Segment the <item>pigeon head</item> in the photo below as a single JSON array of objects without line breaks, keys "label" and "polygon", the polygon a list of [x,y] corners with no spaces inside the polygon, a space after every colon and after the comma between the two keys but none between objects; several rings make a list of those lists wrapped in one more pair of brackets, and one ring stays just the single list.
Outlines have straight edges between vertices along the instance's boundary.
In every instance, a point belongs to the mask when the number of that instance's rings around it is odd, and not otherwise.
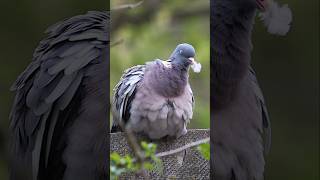
[{"label": "pigeon head", "polygon": [[189,44],[185,43],[181,44],[179,44],[176,48],[171,55],[169,59],[170,59],[172,64],[180,67],[188,69],[187,68],[191,65],[192,65],[196,63],[194,59],[195,55],[195,50],[193,46]]},{"label": "pigeon head", "polygon": [[[289,32],[291,24],[292,18],[292,13],[290,9],[287,4],[283,5],[279,5],[276,1],[278,0],[215,0],[216,4],[225,7],[221,8],[222,13],[228,13],[224,16],[230,17],[228,16],[235,16],[245,17],[240,21],[244,21],[249,18],[246,17],[251,17],[255,16],[255,11],[256,9],[260,11],[259,15],[264,24],[267,28],[269,33],[277,35],[285,35]],[[224,11],[224,8],[229,8],[233,14],[230,15],[230,11]],[[228,18],[231,19],[233,18]]]}]

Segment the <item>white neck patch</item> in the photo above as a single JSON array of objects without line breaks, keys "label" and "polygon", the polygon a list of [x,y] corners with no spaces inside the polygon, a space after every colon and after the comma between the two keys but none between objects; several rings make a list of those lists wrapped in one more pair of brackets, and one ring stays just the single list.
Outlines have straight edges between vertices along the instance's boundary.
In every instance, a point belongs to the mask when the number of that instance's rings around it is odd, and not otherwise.
[{"label": "white neck patch", "polygon": [[167,68],[172,68],[172,66],[170,62],[166,61],[162,61],[164,60],[161,61],[163,65]]}]

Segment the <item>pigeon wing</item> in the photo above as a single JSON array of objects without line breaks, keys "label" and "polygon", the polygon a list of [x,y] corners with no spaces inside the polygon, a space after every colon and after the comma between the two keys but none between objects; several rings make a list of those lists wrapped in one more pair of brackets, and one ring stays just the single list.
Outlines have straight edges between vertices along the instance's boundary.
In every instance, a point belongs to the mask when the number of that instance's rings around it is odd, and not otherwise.
[{"label": "pigeon wing", "polygon": [[139,83],[143,78],[144,77],[145,65],[139,65],[130,68],[125,71],[120,80],[118,84],[115,86],[114,91],[113,101],[112,108],[113,116],[113,120],[111,132],[116,132],[120,130],[121,130],[119,123],[121,120],[124,124],[127,123],[130,117],[130,110],[132,101],[135,97],[136,89]]},{"label": "pigeon wing", "polygon": [[263,95],[262,91],[259,86],[258,82],[256,78],[256,75],[253,69],[251,67],[250,69],[250,78],[252,79],[253,87],[254,92],[257,98],[260,103],[261,108],[262,122],[263,131],[262,135],[264,142],[264,153],[266,156],[269,152],[271,147],[271,124],[265,101]]}]

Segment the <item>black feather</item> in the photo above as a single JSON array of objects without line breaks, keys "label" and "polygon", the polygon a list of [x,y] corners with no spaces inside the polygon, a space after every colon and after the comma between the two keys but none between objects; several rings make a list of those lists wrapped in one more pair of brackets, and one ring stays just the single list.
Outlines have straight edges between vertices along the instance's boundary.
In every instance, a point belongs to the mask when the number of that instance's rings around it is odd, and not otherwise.
[{"label": "black feather", "polygon": [[[101,168],[101,160],[104,168],[107,162],[95,157],[107,157],[104,142],[106,137],[102,132],[107,132],[107,125],[101,126],[107,120],[107,92],[106,79],[107,65],[108,29],[109,14],[105,12],[89,12],[88,14],[76,16],[58,23],[48,29],[48,37],[40,42],[33,55],[33,60],[12,86],[12,90],[16,91],[16,96],[10,116],[11,121],[10,128],[12,134],[11,179],[29,179],[23,174],[32,174],[34,180],[39,179],[78,179],[80,173],[89,179],[106,179],[108,171]],[[68,154],[70,148],[82,151],[86,154],[86,158],[82,157],[82,164],[87,163],[88,167],[77,171],[79,164],[75,164],[75,160],[80,161],[82,154]],[[68,140],[74,136],[82,137],[81,132],[85,130],[88,134],[76,143]],[[80,123],[80,119],[89,125],[84,129],[76,130],[72,128]],[[104,144],[103,151],[97,150],[95,143]],[[81,102],[85,99],[90,100],[90,104]],[[96,117],[94,121],[90,117],[93,113]],[[75,156],[71,161],[68,156]],[[82,144],[88,145],[88,141],[91,146],[87,147]],[[89,107],[81,107],[89,105]]]}]

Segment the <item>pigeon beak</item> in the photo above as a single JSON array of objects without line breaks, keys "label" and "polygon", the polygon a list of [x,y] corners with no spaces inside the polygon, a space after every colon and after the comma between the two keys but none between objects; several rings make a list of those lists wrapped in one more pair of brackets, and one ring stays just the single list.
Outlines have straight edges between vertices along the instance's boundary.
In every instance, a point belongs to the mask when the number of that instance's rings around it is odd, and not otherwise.
[{"label": "pigeon beak", "polygon": [[257,8],[261,11],[263,12],[266,11],[266,10],[268,6],[269,2],[268,1],[270,0],[256,0]]},{"label": "pigeon beak", "polygon": [[188,58],[191,65],[195,64],[196,62],[193,57],[189,57],[191,58]]}]

